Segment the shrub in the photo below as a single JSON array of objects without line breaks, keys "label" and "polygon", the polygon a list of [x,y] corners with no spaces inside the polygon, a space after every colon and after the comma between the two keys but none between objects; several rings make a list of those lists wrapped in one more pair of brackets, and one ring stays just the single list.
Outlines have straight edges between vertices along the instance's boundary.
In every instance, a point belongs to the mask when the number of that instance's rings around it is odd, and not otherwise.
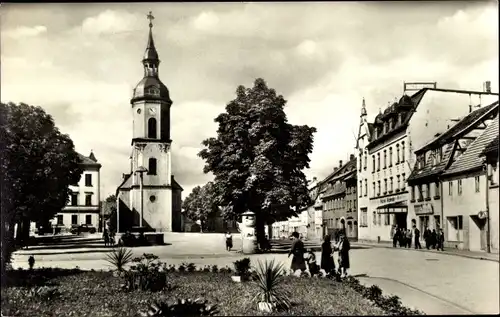
[{"label": "shrub", "polygon": [[374,301],[377,301],[382,295],[382,290],[376,285],[372,285],[368,288],[365,288],[364,295],[367,299]]},{"label": "shrub", "polygon": [[210,272],[211,270],[209,265],[205,265],[203,268],[203,272]]},{"label": "shrub", "polygon": [[219,270],[217,265],[212,265],[211,267],[211,271],[214,273],[217,273]]},{"label": "shrub", "polygon": [[186,270],[186,265],[185,267],[184,263],[182,263],[177,267],[179,268],[177,268],[179,272],[185,272]]},{"label": "shrub", "polygon": [[112,265],[118,272],[122,272],[124,270],[124,266],[131,262],[133,254],[132,254],[131,250],[123,247],[118,247],[120,248],[115,248],[110,252],[106,254],[106,261]]},{"label": "shrub", "polygon": [[243,259],[233,262],[236,274],[244,279],[248,277],[249,276],[250,266],[250,258],[243,258]]},{"label": "shrub", "polygon": [[196,271],[196,265],[193,263],[183,263],[183,265],[187,268],[185,269],[189,272],[192,272]]},{"label": "shrub", "polygon": [[366,298],[370,300],[389,314],[396,316],[419,315],[424,315],[421,311],[411,309],[403,306],[398,296],[388,296],[390,297],[383,296],[382,291],[378,286],[374,285],[367,287],[361,284],[358,280],[351,276],[350,276],[344,281],[352,288],[357,292],[361,294]]},{"label": "shrub", "polygon": [[27,295],[29,296],[27,297],[35,297],[39,298],[43,301],[48,301],[52,300],[61,295],[61,294],[57,288],[55,287],[41,286],[43,287],[35,287],[29,290]]},{"label": "shrub", "polygon": [[256,269],[256,275],[257,279],[256,282],[258,289],[254,297],[254,300],[259,300],[266,303],[275,304],[278,308],[282,308],[286,309],[290,308],[291,304],[288,291],[279,287],[284,279],[284,271],[283,264],[275,263],[274,259],[270,261],[265,261],[263,265],[259,260]]},{"label": "shrub", "polygon": [[121,286],[127,290],[137,290],[137,289],[145,291],[159,291],[164,289],[168,286],[167,279],[167,272],[159,269],[166,267],[158,260],[158,256],[151,254],[145,254],[140,257],[132,259],[133,264],[130,268],[130,270],[125,272],[125,284]]},{"label": "shrub", "polygon": [[125,246],[132,247],[137,245],[137,240],[135,236],[135,235],[132,234],[127,232],[128,233],[123,234],[120,239],[118,244],[121,246]]},{"label": "shrub", "polygon": [[207,305],[207,301],[202,301],[201,299],[197,299],[193,301],[191,299],[183,300],[185,299],[179,300],[174,304],[170,305],[166,302],[156,303],[151,304],[148,309],[139,312],[141,316],[148,317],[183,316],[212,316],[218,313],[216,305]]}]

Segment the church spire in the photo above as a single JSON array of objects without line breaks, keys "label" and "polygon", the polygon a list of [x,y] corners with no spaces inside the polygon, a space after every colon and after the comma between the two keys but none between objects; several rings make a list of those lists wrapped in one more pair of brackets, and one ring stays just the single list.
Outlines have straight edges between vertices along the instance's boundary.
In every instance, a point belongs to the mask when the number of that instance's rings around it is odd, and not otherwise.
[{"label": "church spire", "polygon": [[367,115],[365,100],[365,98],[363,98],[362,102],[361,117],[363,117]]},{"label": "church spire", "polygon": [[142,61],[144,66],[144,73],[145,77],[158,77],[158,69],[160,61],[158,57],[158,54],[156,49],[154,43],[152,32],[153,25],[152,20],[154,19],[151,10],[147,16],[149,23],[149,32],[148,41],[144,57]]}]

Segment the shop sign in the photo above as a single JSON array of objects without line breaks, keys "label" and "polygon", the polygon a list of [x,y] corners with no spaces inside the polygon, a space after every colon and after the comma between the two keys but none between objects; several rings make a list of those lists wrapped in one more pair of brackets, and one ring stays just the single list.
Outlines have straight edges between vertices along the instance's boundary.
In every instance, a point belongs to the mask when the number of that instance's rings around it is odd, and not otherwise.
[{"label": "shop sign", "polygon": [[396,196],[385,197],[380,199],[379,201],[379,205],[383,205],[391,203],[395,203],[400,202],[408,200],[407,199],[406,195],[394,195]]},{"label": "shop sign", "polygon": [[423,203],[425,204],[421,204],[415,205],[415,213],[416,215],[433,214],[433,205],[429,203]]}]

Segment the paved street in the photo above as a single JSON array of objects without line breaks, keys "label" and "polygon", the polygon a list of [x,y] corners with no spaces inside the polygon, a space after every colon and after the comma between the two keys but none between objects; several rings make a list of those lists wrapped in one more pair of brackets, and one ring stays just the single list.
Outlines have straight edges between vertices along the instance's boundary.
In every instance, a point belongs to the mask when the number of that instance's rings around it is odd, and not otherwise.
[{"label": "paved street", "polygon": [[[412,250],[364,247],[351,250],[351,274],[359,277],[362,282],[368,285],[375,284],[379,285],[385,293],[398,295],[405,305],[420,309],[429,314],[449,314],[498,313],[499,301],[499,263],[430,252],[416,252]],[[132,249],[137,256],[143,253],[153,253],[169,264],[179,264],[183,262],[192,262],[199,266],[211,264],[232,266],[232,262],[244,256],[237,252],[225,252],[222,235],[191,235],[189,239],[180,234],[167,234],[165,240],[171,245],[136,248]],[[71,268],[77,266],[83,269],[105,269],[109,267],[105,259],[105,253],[105,249],[84,249],[80,248],[56,250],[39,247],[31,247],[35,249],[24,250],[14,255],[14,267],[27,267],[27,257],[33,253],[36,258],[36,266]],[[289,260],[286,254],[263,254],[250,256],[254,264],[258,260],[274,258],[285,263],[288,268]],[[235,238],[235,246],[239,246],[239,241]],[[64,252],[57,254],[49,254],[53,252]]]}]

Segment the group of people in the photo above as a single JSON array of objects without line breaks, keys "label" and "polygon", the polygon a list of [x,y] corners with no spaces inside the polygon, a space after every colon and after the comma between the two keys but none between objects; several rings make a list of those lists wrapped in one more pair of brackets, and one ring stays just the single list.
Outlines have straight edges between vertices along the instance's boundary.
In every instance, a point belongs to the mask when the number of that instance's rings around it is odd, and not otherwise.
[{"label": "group of people", "polygon": [[[292,235],[293,242],[288,257],[292,256],[291,270],[296,273],[299,269],[302,273],[307,270],[306,263],[307,265],[311,276],[319,276],[321,270],[324,270],[327,277],[346,277],[348,269],[350,268],[349,254],[350,248],[350,243],[344,233],[340,233],[338,242],[332,244],[330,235],[326,235],[322,244],[321,251],[321,259],[320,266],[317,264],[315,255],[311,249],[306,250],[298,232],[293,232]],[[338,271],[336,268],[334,258],[334,252],[338,252]]]},{"label": "group of people", "polygon": [[[396,226],[392,226],[391,235],[393,242],[393,247],[397,247],[398,243],[401,248],[412,248],[412,240],[413,240],[415,249],[421,249],[420,236],[421,234],[419,229],[414,225],[412,229],[400,228]],[[433,248],[434,249],[443,251],[444,238],[444,234],[441,228],[436,231],[436,229],[431,230],[426,227],[423,236],[427,249]]]},{"label": "group of people", "polygon": [[103,238],[105,246],[113,246],[115,243],[115,232],[111,231],[106,228],[103,231]]}]

